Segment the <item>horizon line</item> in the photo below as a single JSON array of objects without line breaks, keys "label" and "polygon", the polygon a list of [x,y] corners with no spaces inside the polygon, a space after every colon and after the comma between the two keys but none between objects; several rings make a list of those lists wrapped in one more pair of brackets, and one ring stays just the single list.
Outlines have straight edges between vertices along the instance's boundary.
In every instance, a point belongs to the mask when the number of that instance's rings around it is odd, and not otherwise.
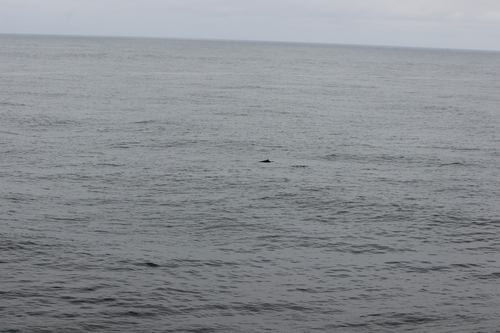
[{"label": "horizon line", "polygon": [[298,44],[313,45],[336,46],[367,47],[392,48],[409,49],[425,49],[429,50],[458,51],[487,52],[491,52],[498,53],[500,50],[490,49],[478,49],[454,48],[450,47],[444,48],[425,46],[413,46],[393,45],[371,44],[342,43],[322,42],[293,41],[277,40],[238,39],[211,38],[195,37],[173,37],[157,36],[109,35],[75,34],[59,34],[37,33],[6,33],[0,32],[0,35],[23,36],[58,37],[70,37],[93,38],[106,38],[129,39],[147,39],[170,40],[203,41],[229,42],[252,43],[263,43],[286,44]]}]

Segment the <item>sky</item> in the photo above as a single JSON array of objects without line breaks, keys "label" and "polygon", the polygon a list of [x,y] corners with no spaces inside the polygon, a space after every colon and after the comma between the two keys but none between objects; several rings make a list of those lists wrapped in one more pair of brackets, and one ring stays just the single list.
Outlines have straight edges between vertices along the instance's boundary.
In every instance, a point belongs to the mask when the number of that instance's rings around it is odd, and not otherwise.
[{"label": "sky", "polygon": [[275,41],[342,44],[493,50],[500,51],[500,0],[0,0],[0,34],[37,34],[150,37]]}]

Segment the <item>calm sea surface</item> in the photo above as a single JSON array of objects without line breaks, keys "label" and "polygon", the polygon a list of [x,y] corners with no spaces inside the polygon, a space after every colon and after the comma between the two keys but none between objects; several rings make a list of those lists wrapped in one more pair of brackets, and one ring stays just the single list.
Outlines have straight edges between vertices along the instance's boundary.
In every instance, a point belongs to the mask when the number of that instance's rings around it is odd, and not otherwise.
[{"label": "calm sea surface", "polygon": [[145,39],[23,36],[0,35],[0,332],[500,332],[500,53],[469,51],[296,44]]}]

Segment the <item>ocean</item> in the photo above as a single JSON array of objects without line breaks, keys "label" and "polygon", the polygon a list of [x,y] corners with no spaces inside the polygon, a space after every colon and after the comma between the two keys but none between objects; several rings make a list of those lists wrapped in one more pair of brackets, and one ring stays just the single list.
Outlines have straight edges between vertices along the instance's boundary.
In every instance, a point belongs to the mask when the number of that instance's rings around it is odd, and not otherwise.
[{"label": "ocean", "polygon": [[56,36],[0,35],[0,332],[304,332],[500,332],[500,53],[483,51],[257,42]]}]

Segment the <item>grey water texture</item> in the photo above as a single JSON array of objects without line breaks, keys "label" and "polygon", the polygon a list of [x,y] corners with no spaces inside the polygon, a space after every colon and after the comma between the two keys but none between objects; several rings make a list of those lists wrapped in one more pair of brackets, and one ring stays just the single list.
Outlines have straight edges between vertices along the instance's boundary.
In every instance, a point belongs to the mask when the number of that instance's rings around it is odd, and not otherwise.
[{"label": "grey water texture", "polygon": [[434,332],[500,332],[500,52],[335,45],[163,39],[0,35],[0,332]]}]

